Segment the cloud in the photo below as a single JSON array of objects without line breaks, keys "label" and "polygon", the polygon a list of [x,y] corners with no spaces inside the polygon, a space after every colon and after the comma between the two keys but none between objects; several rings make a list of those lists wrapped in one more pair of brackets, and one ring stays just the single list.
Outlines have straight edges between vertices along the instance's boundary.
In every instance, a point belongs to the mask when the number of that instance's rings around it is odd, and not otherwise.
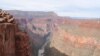
[{"label": "cloud", "polygon": [[72,16],[81,17],[100,17],[99,14],[100,16],[100,11],[99,13],[100,7],[100,2],[99,4],[100,0],[1,0],[0,3],[0,8],[12,10],[11,9],[21,10],[34,11],[54,11],[58,13],[60,15],[67,16],[71,16],[74,17]]},{"label": "cloud", "polygon": [[100,18],[99,14],[90,12],[58,12],[56,13],[61,16],[65,16],[68,15],[66,16],[77,17],[89,17],[92,18],[90,17],[96,18],[94,17],[99,18]]},{"label": "cloud", "polygon": [[[43,1],[39,0],[41,1],[31,0],[19,0],[21,1],[13,0],[4,0],[2,1],[2,5],[1,8],[2,6],[5,10],[5,8],[8,9],[6,8],[13,9],[26,10],[37,10],[41,11],[39,10],[45,11],[54,10],[56,6],[56,5],[53,4],[48,2],[47,0],[47,2]],[[1,3],[1,2],[0,1],[0,3]]]}]

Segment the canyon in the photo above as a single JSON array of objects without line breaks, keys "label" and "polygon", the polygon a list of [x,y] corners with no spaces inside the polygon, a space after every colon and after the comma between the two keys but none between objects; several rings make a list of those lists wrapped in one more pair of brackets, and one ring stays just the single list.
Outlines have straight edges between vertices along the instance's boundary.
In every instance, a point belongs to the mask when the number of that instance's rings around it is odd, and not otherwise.
[{"label": "canyon", "polygon": [[[8,42],[3,42],[11,45],[9,45],[9,46],[5,48],[3,47],[3,49],[7,50],[10,49],[10,48],[7,48],[10,46],[14,48],[11,48],[11,51],[12,54],[12,51],[15,51],[13,55],[14,56],[16,53],[16,56],[48,56],[100,56],[100,38],[100,18],[94,18],[96,19],[91,18],[83,19],[85,18],[79,19],[78,19],[70,17],[66,17],[58,16],[56,13],[52,12],[33,11],[27,11],[9,10],[4,10],[6,11],[10,14],[14,16],[15,17],[14,22],[15,20],[16,24],[15,23],[11,23],[10,22],[11,26],[9,26],[7,24],[3,23],[0,23],[0,29],[4,29],[4,31],[7,31],[7,33],[1,33],[1,35],[7,34],[9,32],[13,32],[7,35],[7,37],[12,40]],[[1,40],[0,45],[1,50],[2,48],[1,46],[4,46],[2,39]],[[6,25],[7,25],[7,28],[6,29],[1,26],[2,24]],[[0,51],[0,53],[4,52],[6,51]],[[0,30],[0,32],[4,32],[1,30]],[[4,54],[0,55],[3,56],[3,55]],[[4,56],[7,56],[7,53],[6,55]],[[12,55],[8,55],[9,56],[11,56]],[[9,36],[12,35],[11,37]],[[13,25],[15,26],[12,26]]]}]

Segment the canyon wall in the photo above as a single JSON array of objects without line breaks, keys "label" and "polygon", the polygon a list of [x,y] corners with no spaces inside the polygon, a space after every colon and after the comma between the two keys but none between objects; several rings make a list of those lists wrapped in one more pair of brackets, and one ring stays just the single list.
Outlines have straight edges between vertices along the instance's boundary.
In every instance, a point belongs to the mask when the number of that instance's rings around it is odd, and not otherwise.
[{"label": "canyon wall", "polygon": [[0,41],[1,39],[0,44],[0,48],[1,46],[0,51],[0,56],[15,56],[15,37],[14,39],[15,35],[15,25],[14,24],[6,23],[1,23],[0,26]]},{"label": "canyon wall", "polygon": [[0,10],[0,56],[31,56],[31,52],[29,40],[29,35],[28,37],[27,33],[21,31],[18,26],[13,17],[13,16],[8,13],[4,11]]},{"label": "canyon wall", "polygon": [[[91,29],[85,28],[86,29],[84,30],[82,29],[83,32],[80,32],[80,34],[77,34],[81,28],[78,28],[77,31],[75,27],[74,26],[74,30],[76,30],[75,33],[70,32],[69,30],[73,31],[71,28],[66,30],[61,28],[62,27],[57,26],[55,27],[59,30],[55,31],[54,30],[53,38],[52,36],[51,42],[49,46],[49,47],[46,48],[46,56],[51,56],[49,55],[56,56],[100,56],[99,52],[100,54],[100,39],[99,41],[100,37],[99,39],[100,34],[97,30],[96,32],[97,29],[93,30],[95,29]],[[85,33],[84,35],[83,33],[85,31]],[[89,35],[87,35],[85,36],[86,33],[87,34]],[[92,33],[94,34],[91,34]],[[96,36],[93,36],[94,35]]]}]

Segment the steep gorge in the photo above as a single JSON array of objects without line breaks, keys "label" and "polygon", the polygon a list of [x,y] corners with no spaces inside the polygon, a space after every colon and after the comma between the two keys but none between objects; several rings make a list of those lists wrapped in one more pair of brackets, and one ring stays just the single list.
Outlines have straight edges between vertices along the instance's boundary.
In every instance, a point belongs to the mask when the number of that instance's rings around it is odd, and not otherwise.
[{"label": "steep gorge", "polygon": [[[38,13],[34,16],[33,17],[30,12],[28,16],[27,15],[28,13],[21,12],[22,16],[18,11],[17,15],[15,14],[16,18],[18,17],[20,19],[17,19],[13,20],[13,18],[10,20],[3,20],[2,22],[2,18],[1,16],[0,23],[0,41],[1,39],[0,46],[0,55],[3,56],[15,56],[13,55],[20,56],[100,56],[100,45],[99,40],[100,34],[99,29],[100,31],[100,25],[99,21],[95,20],[81,20],[73,19],[69,17],[68,18],[57,16],[58,15],[54,16],[56,14],[51,15],[52,13],[49,14],[49,17],[48,15],[46,16],[41,13],[38,15]],[[23,14],[25,14],[25,17],[23,17]],[[13,16],[13,12],[9,11],[12,13]],[[40,15],[43,15],[39,17],[38,16]],[[18,14],[20,16],[17,16]],[[14,12],[15,13],[16,13],[16,11]],[[6,42],[4,41],[7,40]],[[33,12],[32,14],[34,14]],[[46,14],[48,14],[47,12]],[[30,14],[31,16],[29,16]],[[8,51],[5,51],[6,50]]]}]

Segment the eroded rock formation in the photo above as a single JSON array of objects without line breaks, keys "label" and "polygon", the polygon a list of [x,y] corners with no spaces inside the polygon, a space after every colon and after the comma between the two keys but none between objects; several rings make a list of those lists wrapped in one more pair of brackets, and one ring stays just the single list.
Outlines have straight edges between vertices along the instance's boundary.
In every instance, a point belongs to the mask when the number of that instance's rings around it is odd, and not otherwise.
[{"label": "eroded rock formation", "polygon": [[0,56],[31,56],[30,52],[31,53],[30,51],[29,38],[27,34],[27,33],[20,31],[20,29],[18,27],[17,23],[15,23],[14,17],[8,13],[4,11],[3,12],[0,8]]},{"label": "eroded rock formation", "polygon": [[4,11],[3,12],[0,8],[0,23],[14,23],[14,17],[8,13]]}]

